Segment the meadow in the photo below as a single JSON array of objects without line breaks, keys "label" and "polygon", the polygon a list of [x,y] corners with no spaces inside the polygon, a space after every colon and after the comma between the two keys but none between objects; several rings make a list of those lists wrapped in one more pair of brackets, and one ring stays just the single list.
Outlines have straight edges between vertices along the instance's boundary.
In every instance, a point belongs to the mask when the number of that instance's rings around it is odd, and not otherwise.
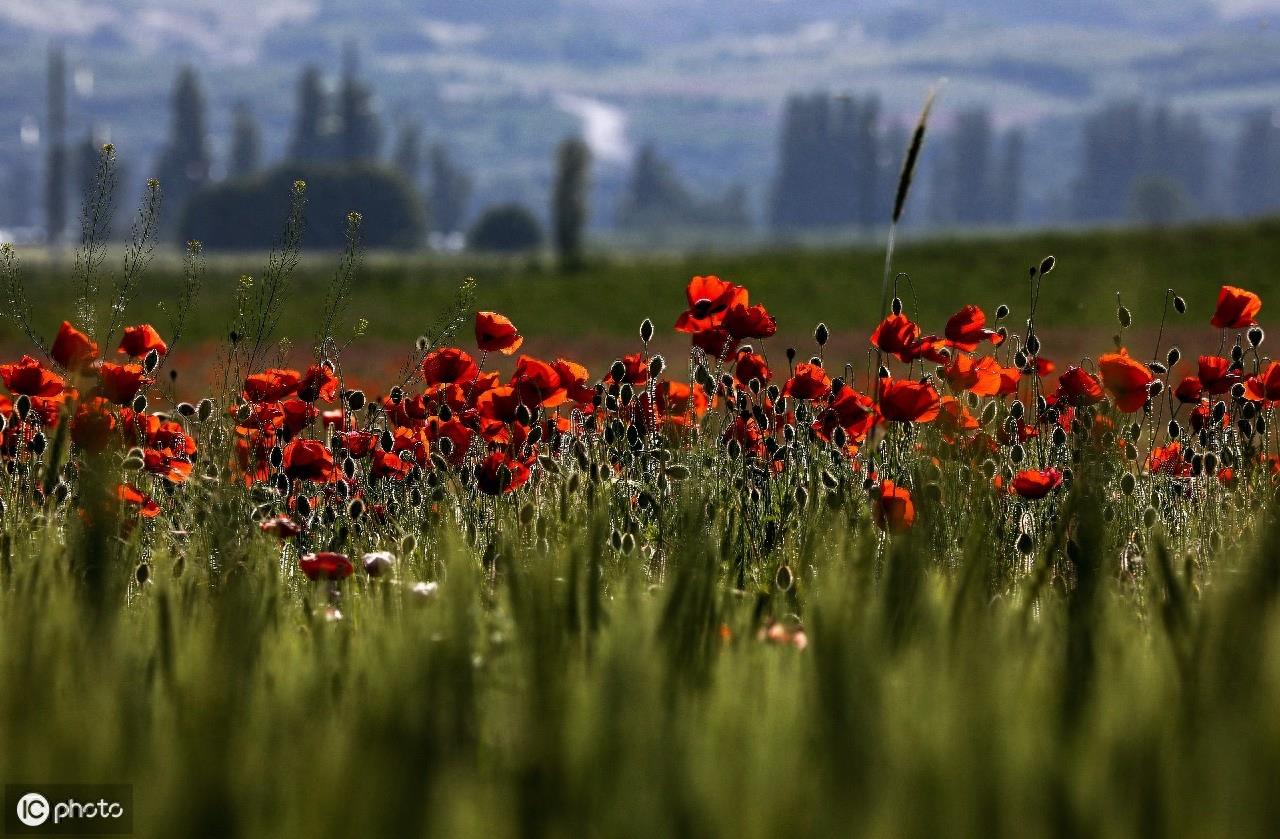
[{"label": "meadow", "polygon": [[[105,270],[88,248],[71,269],[37,257],[8,265],[0,488],[0,768],[7,782],[130,782],[142,836],[1273,836],[1279,827],[1280,541],[1275,416],[1280,367],[1267,356],[1265,300],[1276,298],[1276,223],[1250,225],[920,243],[901,248],[888,311],[880,310],[881,254],[867,249],[598,260],[569,275],[539,261],[342,259],[324,265],[285,246],[250,270],[222,257],[176,263]],[[378,380],[346,381],[346,361],[363,341],[397,349]],[[202,358],[208,377],[171,379],[170,353]]]}]

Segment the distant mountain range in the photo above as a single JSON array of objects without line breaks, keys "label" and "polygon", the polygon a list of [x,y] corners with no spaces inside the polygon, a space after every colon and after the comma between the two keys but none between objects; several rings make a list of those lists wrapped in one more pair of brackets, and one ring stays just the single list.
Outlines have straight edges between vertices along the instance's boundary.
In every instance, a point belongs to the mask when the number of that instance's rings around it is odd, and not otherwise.
[{"label": "distant mountain range", "polygon": [[166,127],[166,96],[177,66],[190,62],[200,69],[210,107],[211,140],[217,160],[225,159],[231,105],[248,100],[263,125],[268,157],[280,156],[292,117],[294,82],[303,63],[314,62],[336,75],[344,42],[355,41],[362,53],[362,73],[378,91],[389,139],[399,124],[417,121],[430,139],[445,141],[477,175],[479,202],[510,198],[543,202],[554,142],[567,133],[582,129],[604,162],[598,176],[605,202],[620,181],[629,151],[650,139],[696,187],[713,192],[740,181],[758,201],[771,176],[779,108],[789,91],[820,89],[881,92],[889,116],[910,120],[924,92],[939,76],[950,79],[938,116],[943,125],[952,109],[977,103],[988,104],[1001,124],[1024,122],[1040,126],[1031,148],[1053,149],[1044,162],[1059,160],[1052,121],[1109,98],[1137,96],[1222,116],[1213,126],[1226,137],[1231,117],[1255,106],[1280,104],[1280,0],[1052,0],[592,0],[5,0],[0,5],[0,167],[43,120],[45,50],[53,39],[65,44],[73,64],[72,137],[94,130],[116,142],[135,180],[150,171]]}]

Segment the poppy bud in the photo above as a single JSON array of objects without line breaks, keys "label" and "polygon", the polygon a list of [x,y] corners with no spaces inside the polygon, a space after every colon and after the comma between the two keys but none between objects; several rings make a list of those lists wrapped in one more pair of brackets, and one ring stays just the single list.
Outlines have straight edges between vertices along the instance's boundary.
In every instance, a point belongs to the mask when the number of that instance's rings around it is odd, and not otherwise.
[{"label": "poppy bud", "polygon": [[1168,352],[1166,358],[1167,365],[1171,368],[1177,364],[1181,357],[1181,353],[1178,347],[1174,346]]},{"label": "poppy bud", "polygon": [[847,443],[847,436],[843,427],[837,426],[832,435],[832,440],[838,449],[844,449]]},{"label": "poppy bud", "polygon": [[641,340],[644,344],[648,344],[651,340],[654,334],[655,328],[651,319],[647,318],[641,324],[639,332]]},{"label": "poppy bud", "polygon": [[522,403],[517,406],[515,413],[516,420],[523,425],[529,425],[532,420],[532,413],[529,407],[526,404]]},{"label": "poppy bud", "polygon": [[181,402],[175,407],[178,414],[184,417],[189,418],[195,415],[197,409],[193,405],[187,402]]},{"label": "poppy bud", "polygon": [[145,373],[149,374],[155,371],[159,364],[160,358],[159,351],[153,348],[145,356],[143,362],[143,368]]},{"label": "poppy bud", "polygon": [[453,412],[450,406],[446,403],[441,403],[441,404],[437,413],[438,417],[444,422],[449,422],[453,416]]},{"label": "poppy bud", "polygon": [[1040,276],[1043,276],[1051,272],[1054,268],[1056,264],[1056,260],[1054,256],[1050,255],[1044,258],[1040,264],[1039,269]]},{"label": "poppy bud", "polygon": [[797,353],[794,347],[788,347],[785,353],[789,363],[794,362]]},{"label": "poppy bud", "polygon": [[378,551],[364,554],[362,558],[362,567],[369,576],[375,578],[388,574],[393,570],[395,562],[395,556],[387,551]]},{"label": "poppy bud", "polygon": [[248,403],[239,405],[236,411],[236,417],[237,421],[242,423],[248,421],[252,413],[252,408]]},{"label": "poppy bud", "polygon": [[272,447],[269,453],[269,459],[270,465],[274,468],[279,468],[283,461],[283,449],[277,445]]},{"label": "poppy bud", "polygon": [[363,500],[359,498],[354,498],[349,504],[347,510],[348,516],[354,520],[360,518],[365,509],[365,504]]},{"label": "poppy bud", "polygon": [[347,479],[350,480],[354,479],[356,472],[356,462],[352,457],[348,456],[343,461],[342,466],[342,470]]},{"label": "poppy bud", "polygon": [[296,501],[296,508],[298,513],[301,518],[306,519],[311,515],[312,507],[310,500],[307,496],[299,495]]},{"label": "poppy bud", "polygon": [[1016,367],[1021,370],[1027,367],[1029,360],[1026,352],[1020,349],[1014,356],[1014,362]]},{"label": "poppy bud", "polygon": [[1009,316],[1010,312],[1010,307],[1004,304],[1000,304],[995,311],[995,318],[997,322]]},{"label": "poppy bud", "polygon": [[883,379],[888,379],[892,376],[886,365],[881,365],[878,370],[878,378]]},{"label": "poppy bud", "polygon": [[656,355],[649,361],[649,377],[655,379],[664,371],[666,364],[665,359],[660,355]]},{"label": "poppy bud", "polygon": [[379,440],[379,444],[383,451],[388,452],[392,451],[394,447],[394,437],[389,430],[384,429]]},{"label": "poppy bud", "polygon": [[1243,358],[1244,352],[1243,348],[1238,343],[1231,348],[1231,357],[1234,362],[1240,362]]},{"label": "poppy bud", "polygon": [[42,431],[36,433],[30,442],[29,447],[32,452],[38,457],[44,452],[48,440]]},{"label": "poppy bud", "polygon": [[1164,382],[1158,379],[1151,382],[1149,386],[1149,394],[1152,399],[1160,395],[1164,389]]},{"label": "poppy bud", "polygon": [[447,457],[451,456],[454,450],[454,444],[451,438],[445,437],[441,437],[437,442],[437,446],[439,449],[441,454]]},{"label": "poppy bud", "polygon": [[903,310],[903,303],[901,298],[895,296],[892,301],[891,308],[893,316],[901,315]]},{"label": "poppy bud", "polygon": [[1018,551],[1024,555],[1030,555],[1034,548],[1034,540],[1030,533],[1024,531],[1018,537],[1016,545]]},{"label": "poppy bud", "polygon": [[30,412],[32,403],[30,397],[26,394],[20,394],[14,403],[14,409],[20,420],[25,420]]},{"label": "poppy bud", "polygon": [[1027,351],[1033,356],[1038,355],[1041,345],[1037,336],[1033,333],[1028,336],[1026,343]]},{"label": "poppy bud", "polygon": [[1255,405],[1253,402],[1245,402],[1240,409],[1240,416],[1246,419],[1252,420],[1257,413]]},{"label": "poppy bud", "polygon": [[1181,428],[1176,419],[1170,419],[1168,427],[1168,434],[1171,439],[1179,439],[1181,432]]},{"label": "poppy bud", "polygon": [[290,490],[291,482],[287,475],[282,472],[277,474],[273,480],[274,485],[279,495],[283,496],[287,496]]},{"label": "poppy bud", "polygon": [[622,360],[615,360],[610,369],[610,376],[614,382],[620,382],[626,377],[626,366]]},{"label": "poppy bud", "polygon": [[211,416],[213,411],[214,405],[212,400],[208,398],[204,398],[197,404],[197,418],[202,422],[207,421]]},{"label": "poppy bud", "polygon": [[1185,299],[1180,296],[1175,296],[1173,299],[1173,304],[1176,311],[1180,314],[1184,314],[1186,311],[1186,304]]},{"label": "poppy bud", "polygon": [[1021,464],[1025,458],[1025,449],[1020,443],[1014,445],[1009,452],[1009,459],[1012,464]]},{"label": "poppy bud", "polygon": [[1254,326],[1247,331],[1247,339],[1252,349],[1257,347],[1264,341],[1265,334],[1262,328],[1258,326]]},{"label": "poppy bud", "polygon": [[1168,368],[1163,363],[1156,361],[1150,361],[1147,365],[1150,370],[1158,375],[1163,375],[1168,372]]},{"label": "poppy bud", "polygon": [[1136,480],[1132,473],[1126,472],[1121,479],[1121,490],[1124,495],[1129,496],[1133,494],[1136,484]]},{"label": "poppy bud", "polygon": [[139,414],[144,413],[147,409],[147,400],[144,394],[138,393],[132,401],[132,408],[134,412]]},{"label": "poppy bud", "polygon": [[1016,419],[1020,419],[1024,415],[1025,409],[1022,402],[1019,400],[1014,400],[1010,406],[1010,415]]},{"label": "poppy bud", "polygon": [[825,346],[830,336],[829,330],[825,323],[820,322],[815,329],[814,336],[816,342],[820,347]]},{"label": "poppy bud", "polygon": [[359,411],[366,405],[366,396],[364,392],[360,390],[353,390],[347,394],[347,403],[349,408],[354,411]]},{"label": "poppy bud", "polygon": [[1238,382],[1232,385],[1230,392],[1234,399],[1239,400],[1243,398],[1245,391],[1245,387],[1243,383]]},{"label": "poppy bud", "polygon": [[1129,309],[1122,305],[1117,308],[1117,320],[1122,328],[1129,328],[1132,324],[1132,315]]},{"label": "poppy bud", "polygon": [[393,405],[398,405],[403,401],[404,395],[403,389],[397,385],[392,388],[389,394],[390,399]]}]

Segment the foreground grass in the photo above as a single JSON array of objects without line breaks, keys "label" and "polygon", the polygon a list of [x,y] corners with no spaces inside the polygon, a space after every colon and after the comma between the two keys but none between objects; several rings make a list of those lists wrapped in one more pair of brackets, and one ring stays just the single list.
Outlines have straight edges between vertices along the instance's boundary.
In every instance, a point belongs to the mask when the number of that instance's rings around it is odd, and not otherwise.
[{"label": "foreground grass", "polygon": [[[324,586],[306,583],[264,538],[241,543],[214,513],[183,547],[140,551],[138,536],[61,547],[37,524],[5,536],[0,616],[0,772],[7,779],[133,782],[138,836],[604,836],[737,835],[1030,836],[1269,836],[1280,822],[1273,784],[1280,775],[1280,553],[1273,520],[1259,511],[1240,512],[1264,537],[1233,539],[1217,556],[1168,556],[1155,533],[1147,560],[1121,566],[1095,518],[1081,519],[1085,554],[1071,582],[1037,572],[1003,586],[984,537],[947,562],[925,543],[884,541],[857,506],[817,505],[805,519],[792,564],[798,579],[789,593],[765,583],[737,592],[719,534],[731,523],[688,498],[676,515],[678,549],[661,563],[608,549],[603,507],[575,505],[556,515],[551,497],[531,524],[522,527],[514,504],[495,507],[495,546],[479,558],[445,524],[402,555],[396,581],[353,578],[344,583],[336,621]],[[145,560],[151,579],[129,584],[126,607],[67,573],[93,554],[119,586]],[[802,615],[809,645],[803,650],[756,640],[762,619]],[[431,595],[413,593],[410,583],[438,582]]]},{"label": "foreground grass", "polygon": [[[581,271],[566,275],[542,260],[483,260],[471,255],[431,258],[372,255],[362,270],[349,321],[368,319],[368,336],[405,345],[429,326],[428,317],[448,307],[463,276],[478,278],[480,306],[508,314],[529,337],[630,336],[645,316],[660,324],[673,323],[684,302],[667,290],[694,275],[712,273],[749,284],[756,299],[767,300],[778,321],[804,331],[823,320],[838,334],[867,332],[878,321],[883,249],[870,247],[845,250],[794,250],[636,258],[601,257]],[[904,286],[903,297],[918,321],[936,329],[963,299],[993,310],[998,304],[1025,305],[1025,267],[1051,252],[1064,256],[1052,283],[1045,284],[1041,303],[1060,327],[1113,328],[1116,290],[1134,310],[1158,307],[1167,288],[1174,287],[1195,311],[1211,309],[1219,284],[1247,281],[1265,299],[1280,294],[1280,220],[1255,223],[1144,231],[1045,232],[998,239],[980,238],[909,243],[899,248],[894,267],[910,275],[915,288]],[[222,340],[232,319],[232,291],[242,274],[261,274],[263,257],[211,257],[199,316],[186,327],[191,341]],[[305,259],[292,284],[281,327],[283,333],[305,340],[314,331],[338,257],[312,254]],[[24,263],[36,322],[50,334],[67,314],[66,303],[75,293],[70,262],[33,257]],[[181,266],[159,260],[146,276],[134,311],[163,329],[181,284]],[[8,324],[0,324],[0,344],[12,344],[18,339]]]}]

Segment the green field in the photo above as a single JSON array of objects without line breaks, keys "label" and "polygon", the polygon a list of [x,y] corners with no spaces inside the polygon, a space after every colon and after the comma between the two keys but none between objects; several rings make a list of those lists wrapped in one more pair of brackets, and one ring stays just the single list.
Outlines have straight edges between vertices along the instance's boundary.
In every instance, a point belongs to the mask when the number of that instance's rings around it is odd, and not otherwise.
[{"label": "green field", "polygon": [[[884,250],[875,247],[843,250],[792,250],[631,258],[600,255],[579,272],[565,274],[543,259],[498,260],[470,255],[424,258],[374,253],[367,258],[351,307],[349,319],[368,318],[370,337],[385,342],[412,342],[450,302],[461,279],[473,275],[478,282],[477,306],[507,314],[550,355],[557,338],[580,336],[631,336],[645,316],[662,326],[671,324],[684,306],[683,285],[696,274],[713,274],[750,286],[753,302],[765,302],[786,335],[807,334],[819,320],[827,323],[836,335],[868,332],[878,319]],[[1280,220],[1255,223],[1141,231],[1047,232],[995,239],[975,238],[908,243],[899,247],[894,269],[909,274],[915,293],[904,286],[903,297],[913,315],[928,329],[937,329],[964,302],[974,302],[990,312],[1002,302],[1017,308],[1026,298],[1026,268],[1050,253],[1060,258],[1052,282],[1045,284],[1042,299],[1047,329],[1111,328],[1118,290],[1135,312],[1158,307],[1170,286],[1186,298],[1193,311],[1210,307],[1221,283],[1246,285],[1268,298],[1280,289]],[[188,326],[191,340],[221,340],[230,321],[231,290],[243,274],[260,275],[266,258],[210,256],[198,316]],[[287,299],[282,333],[304,341],[311,336],[339,256],[306,255]],[[37,322],[53,333],[76,286],[69,263],[35,256],[23,262]],[[167,316],[157,305],[175,300],[181,279],[180,264],[162,256],[145,280],[135,311],[137,319],[152,318],[163,331]],[[12,328],[0,324],[0,344],[14,344]],[[108,258],[106,269],[118,269],[118,259]]]}]

